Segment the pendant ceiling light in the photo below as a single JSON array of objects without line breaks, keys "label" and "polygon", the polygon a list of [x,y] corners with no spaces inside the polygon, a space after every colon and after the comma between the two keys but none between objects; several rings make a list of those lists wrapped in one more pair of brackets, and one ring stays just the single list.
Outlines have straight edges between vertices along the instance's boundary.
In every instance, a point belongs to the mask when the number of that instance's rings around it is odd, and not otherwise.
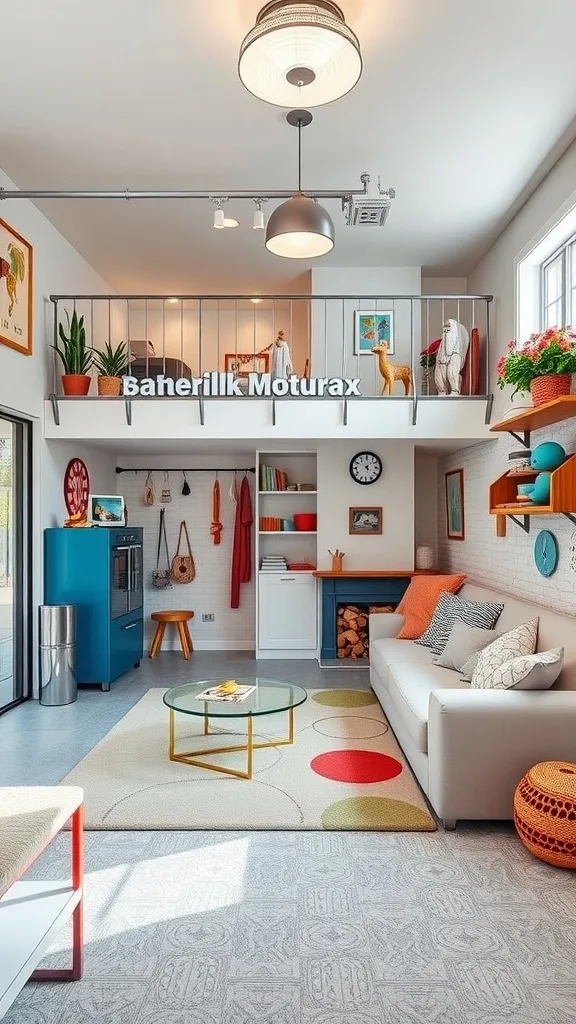
[{"label": "pendant ceiling light", "polygon": [[334,225],[328,212],[313,199],[302,193],[302,166],[301,129],[312,122],[312,115],[306,110],[293,110],[287,116],[287,122],[298,129],[298,191],[294,196],[276,209],[269,218],[266,235],[266,248],[274,254],[285,258],[300,259],[315,258],[326,254],[332,250],[335,238]]},{"label": "pendant ceiling light", "polygon": [[259,98],[279,106],[292,106],[305,103],[309,108],[336,100],[350,91],[357,84],[362,72],[362,60],[358,38],[347,25],[342,10],[331,0],[317,0],[313,3],[294,0],[274,0],[263,7],[257,17],[255,26],[244,39],[241,46],[238,69],[241,80],[247,89]]}]

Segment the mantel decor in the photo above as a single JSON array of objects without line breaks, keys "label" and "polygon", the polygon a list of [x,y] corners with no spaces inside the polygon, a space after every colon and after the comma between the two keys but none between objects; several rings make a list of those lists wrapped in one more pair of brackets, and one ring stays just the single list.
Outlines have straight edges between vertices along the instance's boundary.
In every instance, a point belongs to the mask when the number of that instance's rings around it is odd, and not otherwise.
[{"label": "mantel decor", "polygon": [[31,245],[7,223],[0,219],[0,342],[25,355],[32,355],[33,271],[33,250]]}]

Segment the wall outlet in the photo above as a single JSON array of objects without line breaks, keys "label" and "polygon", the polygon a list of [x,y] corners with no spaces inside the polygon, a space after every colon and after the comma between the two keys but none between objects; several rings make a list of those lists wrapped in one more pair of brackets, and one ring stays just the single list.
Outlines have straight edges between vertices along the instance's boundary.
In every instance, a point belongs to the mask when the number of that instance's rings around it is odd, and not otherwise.
[{"label": "wall outlet", "polygon": [[205,613],[207,614],[202,614],[202,622],[213,622],[215,621],[215,617],[214,613]]}]

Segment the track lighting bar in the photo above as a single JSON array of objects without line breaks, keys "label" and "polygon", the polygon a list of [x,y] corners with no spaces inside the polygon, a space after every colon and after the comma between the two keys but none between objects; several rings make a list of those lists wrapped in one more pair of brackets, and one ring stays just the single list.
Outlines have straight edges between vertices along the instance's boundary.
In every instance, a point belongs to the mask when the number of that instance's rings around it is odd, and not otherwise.
[{"label": "track lighting bar", "polygon": [[[166,199],[189,200],[209,200],[216,201],[219,197],[212,191],[163,190],[135,191],[128,189],[116,191],[62,190],[8,190],[0,187],[0,200],[17,199],[40,200],[56,199],[115,200],[162,200]],[[294,194],[294,188],[286,190],[224,190],[220,198],[235,199],[247,199],[255,202],[278,199],[290,199]],[[331,190],[320,190],[306,189],[304,194],[313,199],[338,199],[345,200],[352,196],[367,195],[371,175],[363,174],[361,178],[363,185],[361,189]]]}]

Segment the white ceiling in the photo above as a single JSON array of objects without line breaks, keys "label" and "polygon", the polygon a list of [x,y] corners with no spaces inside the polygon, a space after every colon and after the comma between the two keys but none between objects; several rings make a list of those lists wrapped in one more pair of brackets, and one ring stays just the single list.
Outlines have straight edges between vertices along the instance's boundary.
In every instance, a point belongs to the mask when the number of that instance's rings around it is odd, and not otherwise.
[{"label": "white ceiling", "polygon": [[[361,41],[365,72],[358,86],[346,97],[317,111],[304,139],[305,187],[353,189],[365,169],[398,191],[386,229],[346,229],[337,202],[330,206],[337,229],[337,248],[319,264],[341,266],[422,265],[428,274],[468,273],[505,224],[519,195],[530,189],[575,134],[576,94],[576,5],[573,0],[522,1],[410,0],[341,0],[348,20]],[[253,98],[240,84],[236,70],[238,47],[260,7],[260,0],[104,0],[91,4],[69,0],[2,0],[2,59],[0,63],[0,166],[22,188],[212,188],[290,188],[295,182],[295,133],[284,122],[285,112]],[[114,288],[128,292],[281,291],[301,288],[298,275],[309,268],[265,253],[262,233],[251,230],[252,204],[229,204],[242,224],[236,231],[213,231],[210,203],[50,201],[41,208]],[[4,202],[0,214],[9,220],[14,203]]]}]

